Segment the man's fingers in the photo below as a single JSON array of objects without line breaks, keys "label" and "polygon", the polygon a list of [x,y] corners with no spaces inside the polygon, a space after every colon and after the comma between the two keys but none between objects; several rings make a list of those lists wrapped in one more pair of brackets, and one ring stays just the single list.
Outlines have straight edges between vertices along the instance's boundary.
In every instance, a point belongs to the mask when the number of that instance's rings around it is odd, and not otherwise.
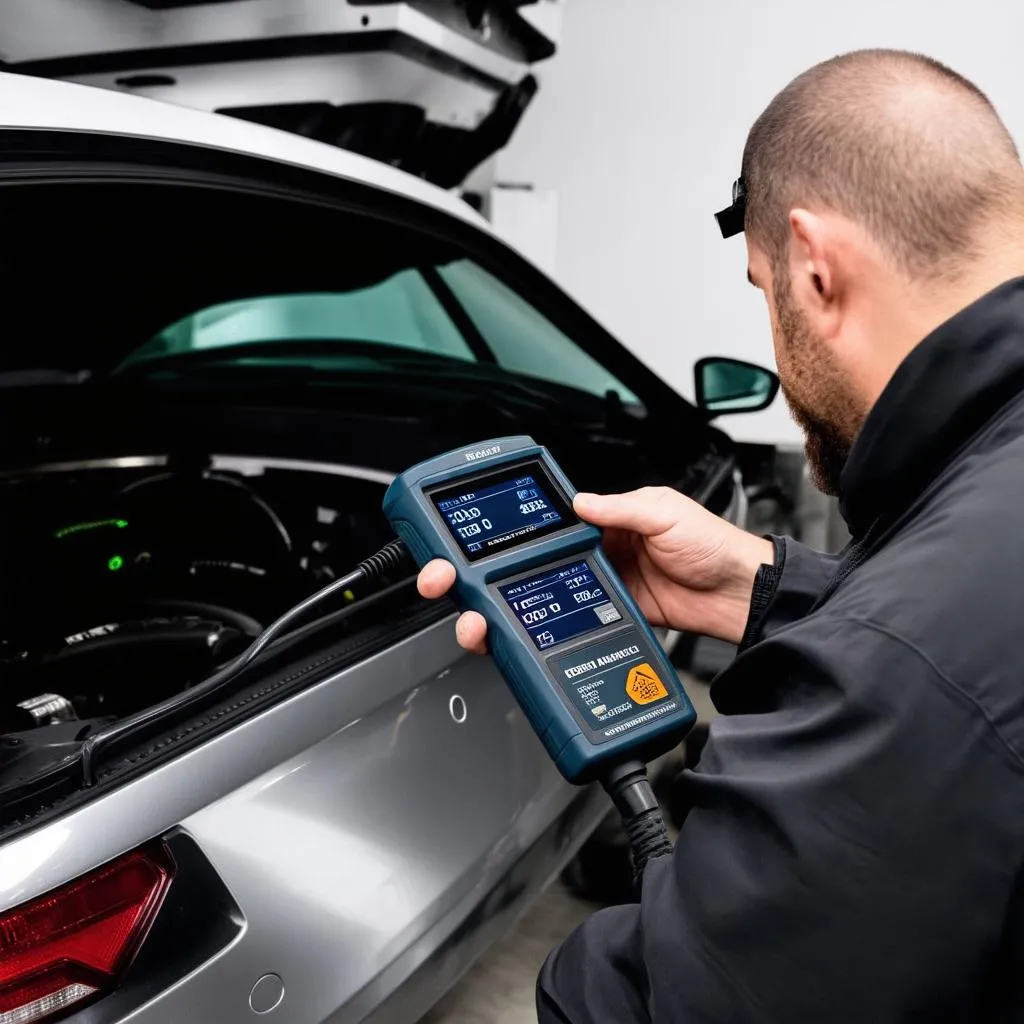
[{"label": "man's fingers", "polygon": [[450,590],[455,581],[456,575],[454,565],[442,559],[434,559],[426,564],[419,573],[417,584],[419,592],[425,598],[434,599],[442,597]]},{"label": "man's fingers", "polygon": [[[450,590],[455,581],[456,573],[453,565],[442,559],[434,559],[426,564],[419,573],[417,583],[419,592],[424,598],[434,599],[442,597]],[[478,654],[486,654],[486,622],[482,616],[475,612],[466,612],[459,617],[456,624],[456,637],[459,644],[465,649]]]},{"label": "man's fingers", "polygon": [[666,487],[647,487],[620,494],[601,495],[581,492],[576,495],[573,504],[574,509],[580,517],[600,527],[611,527],[630,530],[645,536],[654,536],[667,531],[687,512],[688,499],[678,492]]},{"label": "man's fingers", "polygon": [[486,622],[480,614],[470,611],[462,614],[456,622],[456,637],[459,644],[465,649],[478,654],[486,654],[486,635],[487,629]]}]

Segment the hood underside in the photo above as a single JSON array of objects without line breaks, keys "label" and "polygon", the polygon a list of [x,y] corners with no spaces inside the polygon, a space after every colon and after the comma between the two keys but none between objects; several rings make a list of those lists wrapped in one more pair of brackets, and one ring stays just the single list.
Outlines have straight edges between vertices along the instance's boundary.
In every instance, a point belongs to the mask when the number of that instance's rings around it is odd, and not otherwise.
[{"label": "hood underside", "polygon": [[[0,68],[28,75],[58,79],[143,96],[275,127],[371,157],[447,188],[459,185],[474,168],[507,143],[538,87],[530,66],[554,54],[555,41],[530,21],[537,0],[414,0],[404,3],[357,2],[296,5],[290,0],[237,3],[226,0],[80,0],[71,7],[56,0],[5,0],[0,29]],[[541,0],[542,12],[557,6],[552,0]]]}]

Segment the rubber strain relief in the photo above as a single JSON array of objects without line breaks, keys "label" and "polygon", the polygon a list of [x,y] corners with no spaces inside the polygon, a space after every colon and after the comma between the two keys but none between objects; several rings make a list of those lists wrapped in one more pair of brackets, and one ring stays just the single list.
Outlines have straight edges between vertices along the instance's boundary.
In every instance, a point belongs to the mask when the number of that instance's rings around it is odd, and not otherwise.
[{"label": "rubber strain relief", "polygon": [[633,864],[634,887],[638,890],[647,864],[654,857],[671,853],[672,845],[659,806],[648,779],[645,765],[637,760],[612,767],[601,781],[618,811],[628,838]]},{"label": "rubber strain relief", "polygon": [[647,864],[654,858],[671,854],[673,847],[659,808],[655,808],[623,822],[629,843],[633,862],[633,886],[639,891]]},{"label": "rubber strain relief", "polygon": [[370,583],[378,583],[385,577],[404,567],[408,564],[411,569],[411,559],[407,548],[403,541],[396,539],[390,542],[368,558],[359,563],[357,571],[361,573],[364,580]]}]

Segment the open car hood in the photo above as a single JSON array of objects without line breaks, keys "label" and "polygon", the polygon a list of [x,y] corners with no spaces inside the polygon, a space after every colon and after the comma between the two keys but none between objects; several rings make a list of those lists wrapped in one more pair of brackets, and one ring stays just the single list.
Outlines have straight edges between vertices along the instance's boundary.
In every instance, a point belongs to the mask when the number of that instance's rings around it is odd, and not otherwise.
[{"label": "open car hood", "polygon": [[529,68],[555,53],[553,10],[560,11],[560,0],[425,0],[394,3],[367,0],[298,5],[292,0],[265,0],[261,3],[201,0],[77,0],[72,6],[57,0],[4,0],[0,32],[0,66],[12,71],[127,92],[276,127],[372,157],[449,188],[461,183],[471,170],[507,143],[538,87]]}]

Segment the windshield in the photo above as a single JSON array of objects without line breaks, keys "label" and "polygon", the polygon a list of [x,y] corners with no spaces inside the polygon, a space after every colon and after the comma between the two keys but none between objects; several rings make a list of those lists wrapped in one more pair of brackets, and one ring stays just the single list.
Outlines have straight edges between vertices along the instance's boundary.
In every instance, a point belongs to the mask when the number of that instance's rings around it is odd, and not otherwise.
[{"label": "windshield", "polygon": [[298,387],[373,386],[375,374],[425,396],[436,379],[476,400],[501,401],[503,381],[522,400],[583,402],[593,410],[615,395],[634,413],[642,412],[632,371],[645,372],[563,297],[523,268],[504,272],[449,238],[354,210],[336,210],[267,196],[159,184],[74,182],[0,190],[0,216],[6,244],[0,255],[0,388],[102,384],[110,378],[127,388],[142,380],[167,388],[260,387],[263,391]]},{"label": "windshield", "polygon": [[[395,350],[493,366],[518,374],[603,396],[615,391],[624,403],[639,403],[635,395],[522,297],[472,260],[459,259],[432,267],[404,269],[375,284],[346,291],[265,295],[222,303],[196,311],[163,329],[123,360],[118,371],[150,362],[201,353],[232,362],[232,346],[239,346],[238,362],[260,361],[254,343],[276,343],[266,351],[274,362],[324,368],[366,359],[367,346],[379,345],[381,358],[394,358]],[[336,354],[328,344],[315,349],[296,344],[293,356],[281,342],[337,342]]]},{"label": "windshield", "polygon": [[266,296],[223,303],[191,314],[156,335],[124,360],[123,367],[145,360],[196,351],[226,349],[234,345],[287,340],[361,340],[435,353],[453,358],[471,360],[473,353],[417,270],[405,270],[374,286],[343,293],[320,293]]}]

